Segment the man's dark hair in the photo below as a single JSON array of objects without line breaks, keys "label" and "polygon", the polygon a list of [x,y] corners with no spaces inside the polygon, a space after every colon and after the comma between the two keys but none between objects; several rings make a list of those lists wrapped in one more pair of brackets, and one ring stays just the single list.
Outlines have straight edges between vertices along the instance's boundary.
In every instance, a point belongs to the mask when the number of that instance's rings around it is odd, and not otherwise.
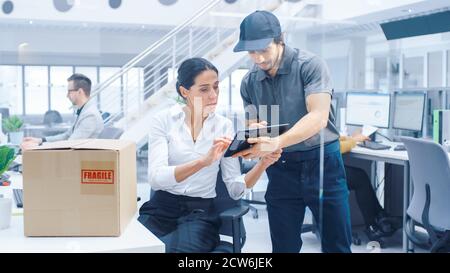
[{"label": "man's dark hair", "polygon": [[275,44],[279,44],[284,45],[284,38],[282,33],[280,36],[274,38],[274,42]]},{"label": "man's dark hair", "polygon": [[80,88],[83,89],[84,92],[87,97],[91,96],[90,95],[92,83],[90,79],[86,76],[82,74],[76,73],[75,73],[68,78],[67,81],[73,81],[74,85],[74,89],[78,89],[77,90]]}]

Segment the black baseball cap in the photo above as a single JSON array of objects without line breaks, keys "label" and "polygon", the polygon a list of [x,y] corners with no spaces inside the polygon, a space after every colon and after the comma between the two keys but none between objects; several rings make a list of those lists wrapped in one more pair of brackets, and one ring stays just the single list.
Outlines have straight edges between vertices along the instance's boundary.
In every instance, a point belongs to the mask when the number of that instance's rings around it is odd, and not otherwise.
[{"label": "black baseball cap", "polygon": [[258,10],[245,17],[240,26],[240,34],[239,41],[233,50],[234,52],[260,50],[267,48],[270,43],[276,38],[281,36],[281,28],[280,23],[277,17],[271,13],[267,11],[260,11]]}]

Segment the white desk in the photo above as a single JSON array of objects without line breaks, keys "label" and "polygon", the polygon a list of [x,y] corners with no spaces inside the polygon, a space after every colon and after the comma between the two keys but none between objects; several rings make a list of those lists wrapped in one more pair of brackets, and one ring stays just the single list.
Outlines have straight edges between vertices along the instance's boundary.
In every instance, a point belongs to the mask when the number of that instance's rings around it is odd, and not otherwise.
[{"label": "white desk", "polygon": [[66,131],[73,126],[73,123],[58,123],[51,126],[50,126],[42,124],[34,125],[29,124],[25,124],[23,128],[25,136],[42,137],[50,135],[53,135],[65,132]]},{"label": "white desk", "polygon": [[[0,230],[0,252],[165,252],[165,246],[160,240],[137,221],[137,217],[134,218],[120,237],[25,237],[23,229],[23,209],[17,209],[13,199],[13,214],[10,228],[4,230]],[[10,187],[0,187],[0,194],[2,194],[7,198],[12,198],[12,188],[22,188],[22,178],[20,174],[16,174],[10,173],[12,182]]]},{"label": "white desk", "polygon": [[400,165],[404,167],[403,192],[403,250],[406,252],[411,252],[415,249],[413,245],[408,238],[406,234],[406,224],[407,216],[406,211],[409,205],[412,196],[409,160],[408,157],[407,151],[394,151],[393,148],[402,143],[387,142],[383,142],[383,144],[389,145],[392,147],[388,150],[373,150],[357,146],[352,149],[350,153],[344,155],[344,157],[348,156],[349,157],[366,160],[375,161],[379,161],[397,165]]}]

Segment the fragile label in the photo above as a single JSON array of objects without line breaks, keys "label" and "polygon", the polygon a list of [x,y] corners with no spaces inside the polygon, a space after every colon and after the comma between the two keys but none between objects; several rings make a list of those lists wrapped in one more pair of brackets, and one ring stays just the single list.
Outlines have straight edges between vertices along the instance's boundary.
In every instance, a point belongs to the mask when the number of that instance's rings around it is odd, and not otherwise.
[{"label": "fragile label", "polygon": [[114,171],[112,170],[90,170],[84,169],[82,170],[81,171],[81,183],[84,184],[113,184],[114,182]]}]

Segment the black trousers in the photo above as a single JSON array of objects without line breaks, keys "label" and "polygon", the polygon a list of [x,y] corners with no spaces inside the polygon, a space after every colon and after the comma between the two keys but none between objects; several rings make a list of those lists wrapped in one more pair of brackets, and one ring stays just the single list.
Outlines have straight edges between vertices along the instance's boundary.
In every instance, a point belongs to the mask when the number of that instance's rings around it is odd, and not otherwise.
[{"label": "black trousers", "polygon": [[284,152],[279,160],[266,170],[269,180],[265,198],[267,203],[267,207],[273,252],[298,253],[302,247],[301,230],[306,207],[310,208],[321,230],[322,252],[345,253],[351,252],[351,226],[348,199],[349,190],[347,186],[342,158],[339,148],[339,141],[325,144],[324,151],[323,193],[321,193],[320,182],[320,148],[302,152]]},{"label": "black trousers", "polygon": [[383,210],[379,203],[374,190],[371,184],[370,179],[364,170],[354,167],[345,166],[347,181],[349,189],[355,191],[356,199],[359,207],[363,216],[366,226],[369,226],[375,224],[375,220],[377,215]]},{"label": "black trousers", "polygon": [[214,208],[213,199],[199,198],[172,194],[164,191],[156,191],[152,198],[140,208],[140,212],[139,221],[162,241],[166,244],[166,252],[171,253],[189,253],[210,252],[219,244],[220,240],[219,233],[220,219]]}]

